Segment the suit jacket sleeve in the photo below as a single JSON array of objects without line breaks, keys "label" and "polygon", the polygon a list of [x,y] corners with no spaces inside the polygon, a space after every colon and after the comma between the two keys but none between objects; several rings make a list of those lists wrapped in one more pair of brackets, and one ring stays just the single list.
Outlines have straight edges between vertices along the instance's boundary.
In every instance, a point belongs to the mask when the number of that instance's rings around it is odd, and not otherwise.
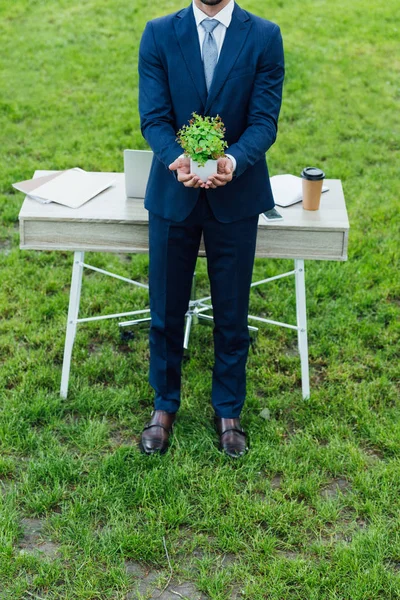
[{"label": "suit jacket sleeve", "polygon": [[263,158],[276,139],[278,118],[282,100],[282,91],[284,75],[284,61],[283,46],[280,28],[276,25],[269,42],[261,56],[255,77],[254,84],[248,107],[247,122],[247,127],[237,142],[229,147],[228,152],[235,157],[237,162],[236,175],[240,176],[245,170]]},{"label": "suit jacket sleeve", "polygon": [[182,153],[182,149],[176,141],[176,133],[174,127],[174,119],[170,94],[166,73],[158,53],[152,25],[149,21],[142,36],[139,52],[139,110],[141,122],[141,132],[156,156],[167,167]]}]

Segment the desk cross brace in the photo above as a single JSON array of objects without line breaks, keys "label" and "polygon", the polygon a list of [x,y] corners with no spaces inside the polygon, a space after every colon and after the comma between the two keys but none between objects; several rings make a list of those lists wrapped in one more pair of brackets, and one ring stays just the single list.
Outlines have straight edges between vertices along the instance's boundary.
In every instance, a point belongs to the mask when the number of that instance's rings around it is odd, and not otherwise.
[{"label": "desk cross brace", "polygon": [[[60,393],[63,398],[67,398],[72,352],[78,323],[131,316],[149,314],[151,309],[147,309],[78,319],[83,271],[86,268],[148,290],[147,285],[93,266],[84,263],[84,252],[76,251],[74,256],[64,352]],[[298,334],[298,346],[301,364],[302,394],[304,399],[309,398],[310,392],[309,377],[306,305],[304,259],[295,259],[295,269],[289,272],[281,274],[252,283],[251,287],[258,286],[275,280],[294,275],[295,279],[297,325],[294,325],[250,315],[247,318],[257,321],[296,330]],[[188,348],[189,338],[192,325],[199,323],[213,325],[213,317],[203,313],[212,309],[212,305],[207,303],[211,300],[211,296],[196,299],[196,283],[194,274],[191,297],[186,315],[186,323],[184,339],[184,349]],[[119,323],[120,327],[133,325],[150,324],[151,316]],[[249,325],[250,335],[256,336],[259,328]]]}]

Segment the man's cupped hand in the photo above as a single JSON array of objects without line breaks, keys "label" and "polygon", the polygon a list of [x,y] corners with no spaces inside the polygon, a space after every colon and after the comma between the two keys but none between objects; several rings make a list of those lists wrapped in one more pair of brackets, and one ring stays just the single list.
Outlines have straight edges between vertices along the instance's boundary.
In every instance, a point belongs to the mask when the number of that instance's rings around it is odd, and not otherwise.
[{"label": "man's cupped hand", "polygon": [[227,157],[219,158],[217,162],[217,173],[210,176],[206,182],[203,182],[199,176],[190,172],[190,159],[185,157],[180,157],[168,166],[171,171],[177,171],[177,179],[186,187],[210,189],[209,188],[215,189],[218,187],[222,187],[232,180],[233,174],[233,165],[231,159]]}]

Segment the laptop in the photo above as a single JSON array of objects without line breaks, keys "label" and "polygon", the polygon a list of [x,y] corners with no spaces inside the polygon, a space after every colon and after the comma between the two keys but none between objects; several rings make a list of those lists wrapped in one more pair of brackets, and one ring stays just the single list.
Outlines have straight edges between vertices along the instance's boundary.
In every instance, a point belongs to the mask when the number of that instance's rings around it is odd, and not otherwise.
[{"label": "laptop", "polygon": [[151,165],[153,157],[153,152],[151,151],[126,149],[124,152],[124,166],[125,182],[126,196],[129,198],[144,198]]}]

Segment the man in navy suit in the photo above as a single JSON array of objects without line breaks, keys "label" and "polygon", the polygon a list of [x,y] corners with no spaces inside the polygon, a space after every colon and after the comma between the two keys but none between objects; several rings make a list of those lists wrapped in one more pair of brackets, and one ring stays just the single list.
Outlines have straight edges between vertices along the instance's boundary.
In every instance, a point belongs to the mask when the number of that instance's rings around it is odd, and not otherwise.
[{"label": "man in navy suit", "polygon": [[[139,55],[139,107],[142,132],[154,153],[145,199],[145,206],[149,212],[149,280],[151,313],[149,382],[155,391],[154,410],[142,433],[140,449],[149,454],[165,452],[179,406],[185,314],[188,308],[192,280],[202,233],[204,237],[214,316],[214,365],[212,379],[212,401],[215,425],[220,437],[220,448],[233,457],[242,456],[248,447],[248,440],[239,418],[244,404],[246,391],[246,364],[249,346],[247,317],[259,213],[274,207],[265,154],[276,138],[284,75],[284,61],[281,35],[278,25],[243,10],[232,0],[193,0],[192,5],[177,12],[148,22],[142,37]],[[205,182],[190,172],[190,164],[176,140],[176,132],[190,120],[193,112],[213,116],[220,115],[226,127],[227,154],[218,160],[217,172]]]}]

